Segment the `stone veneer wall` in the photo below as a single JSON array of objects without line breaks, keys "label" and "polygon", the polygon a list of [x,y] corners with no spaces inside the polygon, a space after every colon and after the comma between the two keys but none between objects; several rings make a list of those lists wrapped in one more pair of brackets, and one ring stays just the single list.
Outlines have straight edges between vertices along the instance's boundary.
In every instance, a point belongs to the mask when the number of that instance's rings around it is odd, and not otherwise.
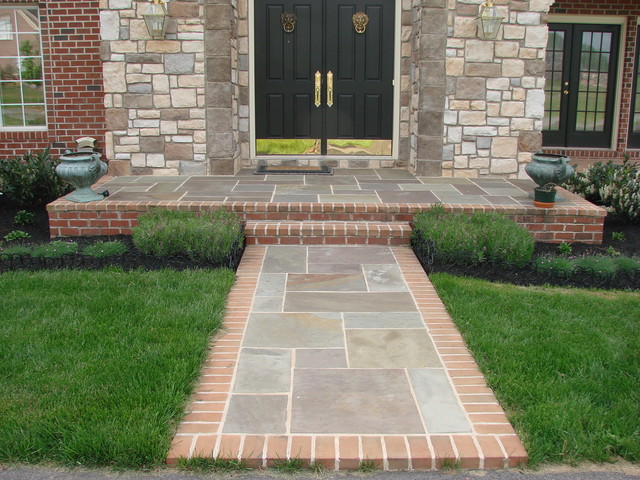
[{"label": "stone veneer wall", "polygon": [[[332,163],[342,167],[373,167],[406,166],[420,175],[456,177],[500,176],[516,177],[523,174],[523,168],[541,144],[542,117],[544,113],[544,49],[547,37],[546,14],[551,0],[495,0],[505,18],[497,41],[477,39],[476,18],[481,0],[401,0],[400,155],[396,162],[387,160],[343,159]],[[249,21],[247,0],[170,0],[171,25],[165,40],[150,39],[141,16],[149,6],[147,1],[123,0],[100,0],[107,121],[107,153],[115,173],[166,174],[232,174],[241,166],[250,164]]]},{"label": "stone veneer wall", "polygon": [[107,158],[111,159],[111,170],[117,174],[207,174],[207,131],[205,105],[204,6],[201,1],[170,1],[171,20],[166,39],[156,40],[149,37],[142,16],[150,6],[147,1],[117,0],[100,0],[101,16],[102,55],[104,76],[107,135]]},{"label": "stone veneer wall", "polygon": [[446,56],[445,64],[444,133],[442,155],[442,175],[448,177],[468,177],[491,176],[515,177],[524,175],[524,165],[530,161],[532,153],[540,149],[544,99],[545,52],[547,38],[546,13],[549,9],[550,0],[495,0],[495,4],[505,18],[497,39],[493,41],[477,39],[477,18],[480,0],[448,0]]}]

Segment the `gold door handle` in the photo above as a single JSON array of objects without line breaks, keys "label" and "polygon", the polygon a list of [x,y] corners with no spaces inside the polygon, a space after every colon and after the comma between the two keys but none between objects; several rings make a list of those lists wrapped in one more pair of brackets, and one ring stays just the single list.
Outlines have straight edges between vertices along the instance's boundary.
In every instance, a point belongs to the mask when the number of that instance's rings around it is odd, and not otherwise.
[{"label": "gold door handle", "polygon": [[330,107],[333,105],[333,74],[330,70],[327,74],[327,106]]},{"label": "gold door handle", "polygon": [[562,92],[566,95],[568,95],[569,94],[569,90],[565,90]]},{"label": "gold door handle", "polygon": [[315,106],[320,108],[321,104],[321,90],[322,76],[321,74],[318,70],[315,74]]}]

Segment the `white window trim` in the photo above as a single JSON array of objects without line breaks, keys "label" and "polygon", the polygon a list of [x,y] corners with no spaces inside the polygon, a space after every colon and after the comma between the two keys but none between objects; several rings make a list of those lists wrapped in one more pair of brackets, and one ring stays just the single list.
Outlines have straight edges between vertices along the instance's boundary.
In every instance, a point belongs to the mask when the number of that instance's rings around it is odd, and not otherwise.
[{"label": "white window trim", "polygon": [[[39,8],[35,5],[28,5],[14,5],[0,6],[0,14],[5,10],[13,9],[14,19],[18,14],[34,29],[29,31],[19,32],[12,32],[12,38],[14,33],[37,33],[39,40],[39,57],[41,61],[43,93],[44,97],[44,109],[45,125],[31,126],[27,125],[19,126],[2,126],[1,105],[0,106],[0,132],[31,132],[46,131],[49,129],[48,120],[48,109],[46,93],[47,93],[47,87],[44,76],[44,67],[43,42],[42,28],[35,24],[22,10],[29,8]],[[16,57],[11,57],[21,59],[20,54]],[[22,103],[20,105],[24,106],[26,104]]]}]

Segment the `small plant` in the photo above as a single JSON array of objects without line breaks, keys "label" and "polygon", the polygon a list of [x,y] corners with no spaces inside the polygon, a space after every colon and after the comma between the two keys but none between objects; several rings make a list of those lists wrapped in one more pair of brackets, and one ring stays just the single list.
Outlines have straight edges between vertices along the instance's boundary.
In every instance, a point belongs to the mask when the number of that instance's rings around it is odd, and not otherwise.
[{"label": "small plant", "polygon": [[234,214],[221,209],[214,212],[202,212],[199,216],[195,212],[160,210],[140,216],[137,227],[132,228],[132,239],[137,248],[144,253],[160,256],[185,255],[196,260],[220,264],[225,262],[233,250],[242,244],[244,240],[244,236],[241,219]]},{"label": "small plant", "polygon": [[35,214],[31,212],[25,210],[21,210],[16,213],[14,220],[14,225],[24,226],[33,224],[35,218]]},{"label": "small plant", "polygon": [[625,240],[625,234],[622,232],[612,232],[612,240],[621,242]]},{"label": "small plant", "polygon": [[572,261],[568,257],[548,256],[543,256],[541,257],[537,257],[534,261],[534,268],[539,272],[555,277],[568,278],[573,274],[573,269],[574,269]]},{"label": "small plant", "polygon": [[58,177],[54,168],[59,164],[59,160],[52,158],[48,149],[41,152],[35,153],[29,152],[20,157],[16,157],[12,159],[0,159],[0,181],[2,190],[9,200],[21,206],[38,206],[54,200],[71,191],[72,187]]},{"label": "small plant", "polygon": [[622,254],[616,248],[612,246],[608,246],[606,249],[606,255],[613,257],[619,256]]},{"label": "small plant", "polygon": [[304,465],[302,459],[295,457],[297,458],[283,459],[279,459],[273,462],[273,466],[276,470],[287,473],[292,473],[300,471]]},{"label": "small plant", "polygon": [[325,471],[325,467],[321,464],[316,462],[309,464],[309,469],[313,472],[317,474],[320,474],[324,472]]},{"label": "small plant", "polygon": [[640,273],[640,259],[631,257],[621,257],[616,258],[613,260],[618,272],[628,274],[636,274]]},{"label": "small plant", "polygon": [[13,246],[0,249],[0,255],[23,255],[23,256],[31,254],[32,248],[28,246],[20,245]]},{"label": "small plant", "polygon": [[574,259],[573,263],[576,270],[578,273],[584,272],[600,278],[610,278],[616,274],[617,270],[615,261],[610,257],[602,255],[595,255],[591,256],[587,256]]},{"label": "small plant", "polygon": [[374,460],[362,460],[360,463],[359,467],[359,471],[364,472],[370,472],[378,470],[378,467]]},{"label": "small plant", "polygon": [[568,256],[572,254],[572,248],[571,244],[565,242],[561,242],[557,247],[558,251],[561,255]]},{"label": "small plant", "polygon": [[457,459],[445,458],[442,462],[441,466],[441,470],[451,472],[457,471],[461,470],[462,466],[461,460]]},{"label": "small plant", "polygon": [[85,255],[100,258],[115,255],[121,255],[127,252],[127,247],[122,241],[96,241],[96,242],[85,247],[82,252]]},{"label": "small plant", "polygon": [[77,243],[68,241],[59,240],[34,247],[31,253],[32,256],[38,258],[59,258],[67,254],[73,254],[79,252],[79,246]]},{"label": "small plant", "polygon": [[21,230],[13,230],[4,236],[5,241],[9,242],[21,239],[26,239],[31,237],[32,236],[28,233]]},{"label": "small plant", "polygon": [[180,458],[177,463],[178,469],[187,471],[208,472],[214,471],[217,472],[225,472],[246,470],[247,466],[245,460],[214,458],[189,458],[191,459]]}]

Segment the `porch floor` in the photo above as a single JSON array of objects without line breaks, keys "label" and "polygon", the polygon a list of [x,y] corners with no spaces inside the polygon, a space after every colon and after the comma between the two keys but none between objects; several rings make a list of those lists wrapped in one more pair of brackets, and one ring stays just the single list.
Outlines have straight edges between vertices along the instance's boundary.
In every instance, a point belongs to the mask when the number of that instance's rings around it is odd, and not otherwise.
[{"label": "porch floor", "polygon": [[[125,176],[109,178],[93,189],[97,191],[109,190],[110,196],[101,201],[78,204],[61,198],[48,206],[52,237],[83,235],[104,235],[129,234],[140,213],[158,207],[202,211],[224,207],[241,215],[247,222],[249,243],[273,243],[275,236],[267,233],[297,230],[297,239],[290,237],[278,243],[304,243],[305,235],[310,242],[324,241],[328,227],[334,231],[355,228],[354,224],[370,232],[384,230],[397,236],[387,244],[408,244],[408,223],[415,213],[429,209],[434,203],[442,203],[448,210],[461,212],[496,211],[503,213],[529,229],[539,241],[601,243],[605,211],[569,192],[561,190],[555,207],[551,209],[536,208],[529,196],[535,186],[531,180],[444,178],[417,177],[402,169],[336,169],[334,175],[253,175],[253,170],[246,169],[233,176]],[[344,242],[335,237],[330,242],[347,243],[378,243],[382,240],[350,241],[343,235]]]}]

